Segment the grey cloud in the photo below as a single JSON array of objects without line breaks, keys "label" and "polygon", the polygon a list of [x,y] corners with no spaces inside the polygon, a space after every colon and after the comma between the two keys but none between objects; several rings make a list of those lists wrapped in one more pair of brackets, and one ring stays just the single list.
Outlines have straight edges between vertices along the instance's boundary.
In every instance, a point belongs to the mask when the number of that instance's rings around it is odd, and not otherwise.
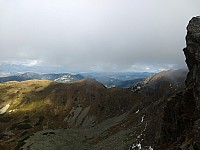
[{"label": "grey cloud", "polygon": [[166,1],[154,0],[100,0],[75,0],[77,1],[64,0],[0,0],[0,59],[3,61],[17,61],[38,60],[45,65],[62,65],[68,68],[79,68],[86,69],[91,68],[116,69],[128,69],[137,64],[145,64],[151,66],[155,66],[164,67],[171,64],[175,67],[179,68],[185,66],[182,49],[185,45],[186,26],[191,17],[199,15],[200,9],[200,0],[195,0],[191,1],[187,0]]}]

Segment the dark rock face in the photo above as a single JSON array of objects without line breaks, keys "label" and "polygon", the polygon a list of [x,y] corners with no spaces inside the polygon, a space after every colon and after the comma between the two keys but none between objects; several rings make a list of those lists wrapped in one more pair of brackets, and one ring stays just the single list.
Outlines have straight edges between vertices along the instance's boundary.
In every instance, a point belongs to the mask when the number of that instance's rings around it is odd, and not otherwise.
[{"label": "dark rock face", "polygon": [[187,78],[186,82],[187,90],[190,90],[191,88],[191,92],[192,94],[196,104],[195,111],[194,133],[194,138],[195,148],[200,149],[200,113],[199,115],[200,109],[200,17],[194,17],[190,22],[187,28],[188,32],[186,38],[187,46],[184,50],[184,51],[186,58],[186,62],[190,71]]},{"label": "dark rock face", "polygon": [[187,47],[184,50],[184,51],[186,58],[186,62],[190,72],[189,73],[186,82],[187,89],[193,89],[195,98],[197,103],[197,107],[200,107],[200,69],[200,17],[194,17],[190,22],[187,28],[188,32],[186,38]]},{"label": "dark rock face", "polygon": [[184,150],[193,149],[200,149],[200,109],[200,17],[193,17],[190,21],[187,27],[187,32],[186,41],[187,47],[183,49],[186,57],[186,62],[189,69],[189,73],[188,73],[186,81],[185,80],[186,87],[184,91],[176,94],[175,96],[169,99],[167,104],[164,108],[163,122],[161,128],[161,132],[160,139],[157,144],[156,149],[180,149]]}]

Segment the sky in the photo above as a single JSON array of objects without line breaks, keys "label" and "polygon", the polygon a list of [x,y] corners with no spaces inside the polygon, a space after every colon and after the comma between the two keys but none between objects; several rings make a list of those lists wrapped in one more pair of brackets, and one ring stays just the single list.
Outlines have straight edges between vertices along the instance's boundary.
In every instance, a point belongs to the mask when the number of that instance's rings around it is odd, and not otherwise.
[{"label": "sky", "polygon": [[56,66],[65,68],[68,71],[155,71],[159,71],[167,69],[176,69],[186,67],[184,55],[182,50],[185,46],[186,27],[190,19],[194,16],[200,15],[200,0],[115,0],[0,0],[0,63],[7,63],[22,64],[28,66]]}]

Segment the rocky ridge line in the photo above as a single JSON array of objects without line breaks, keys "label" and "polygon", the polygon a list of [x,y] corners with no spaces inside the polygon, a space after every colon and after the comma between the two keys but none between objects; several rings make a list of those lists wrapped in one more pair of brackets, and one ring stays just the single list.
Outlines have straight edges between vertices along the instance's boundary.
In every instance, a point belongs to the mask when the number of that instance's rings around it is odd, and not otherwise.
[{"label": "rocky ridge line", "polygon": [[200,17],[193,17],[190,21],[187,27],[186,46],[183,50],[186,58],[186,63],[189,69],[189,73],[188,73],[186,81],[185,80],[186,87],[184,91],[178,93],[173,97],[169,99],[166,107],[164,107],[164,113],[163,120],[161,128],[161,133],[160,138],[157,144],[156,149],[177,149],[186,150],[190,149],[193,150],[200,149],[200,109]]}]

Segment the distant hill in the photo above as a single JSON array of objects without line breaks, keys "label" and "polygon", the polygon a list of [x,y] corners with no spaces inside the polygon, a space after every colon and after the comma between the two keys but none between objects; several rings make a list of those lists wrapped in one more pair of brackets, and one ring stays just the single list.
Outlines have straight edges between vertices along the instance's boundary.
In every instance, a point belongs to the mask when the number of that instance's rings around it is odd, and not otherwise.
[{"label": "distant hill", "polygon": [[0,77],[0,82],[17,81],[23,81],[36,79],[39,80],[52,80],[56,82],[67,83],[73,82],[79,80],[83,79],[84,77],[78,74],[76,75],[72,75],[68,73],[58,74],[40,74],[28,72],[28,73],[21,74],[19,75],[4,77]]},{"label": "distant hill", "polygon": [[187,76],[188,70],[186,69],[181,69],[177,70],[173,70],[163,71],[147,78],[142,81],[135,84],[129,88],[131,90],[135,92],[145,92],[145,96],[146,95],[152,96],[152,94],[156,95],[158,97],[164,93],[164,95],[168,94],[170,95],[177,92],[185,87],[185,81]]},{"label": "distant hill", "polygon": [[106,87],[111,88],[109,87],[114,87],[127,88],[136,83],[143,80],[144,79],[152,75],[153,75],[153,73],[147,72],[112,72],[96,73],[92,72],[90,73],[84,73],[80,74],[87,78],[93,78],[105,85]]},{"label": "distant hill", "polygon": [[115,84],[117,85],[114,86],[118,87],[123,88],[128,88],[137,83],[144,80],[144,78],[139,78],[137,79],[130,80],[122,81],[121,81]]}]

